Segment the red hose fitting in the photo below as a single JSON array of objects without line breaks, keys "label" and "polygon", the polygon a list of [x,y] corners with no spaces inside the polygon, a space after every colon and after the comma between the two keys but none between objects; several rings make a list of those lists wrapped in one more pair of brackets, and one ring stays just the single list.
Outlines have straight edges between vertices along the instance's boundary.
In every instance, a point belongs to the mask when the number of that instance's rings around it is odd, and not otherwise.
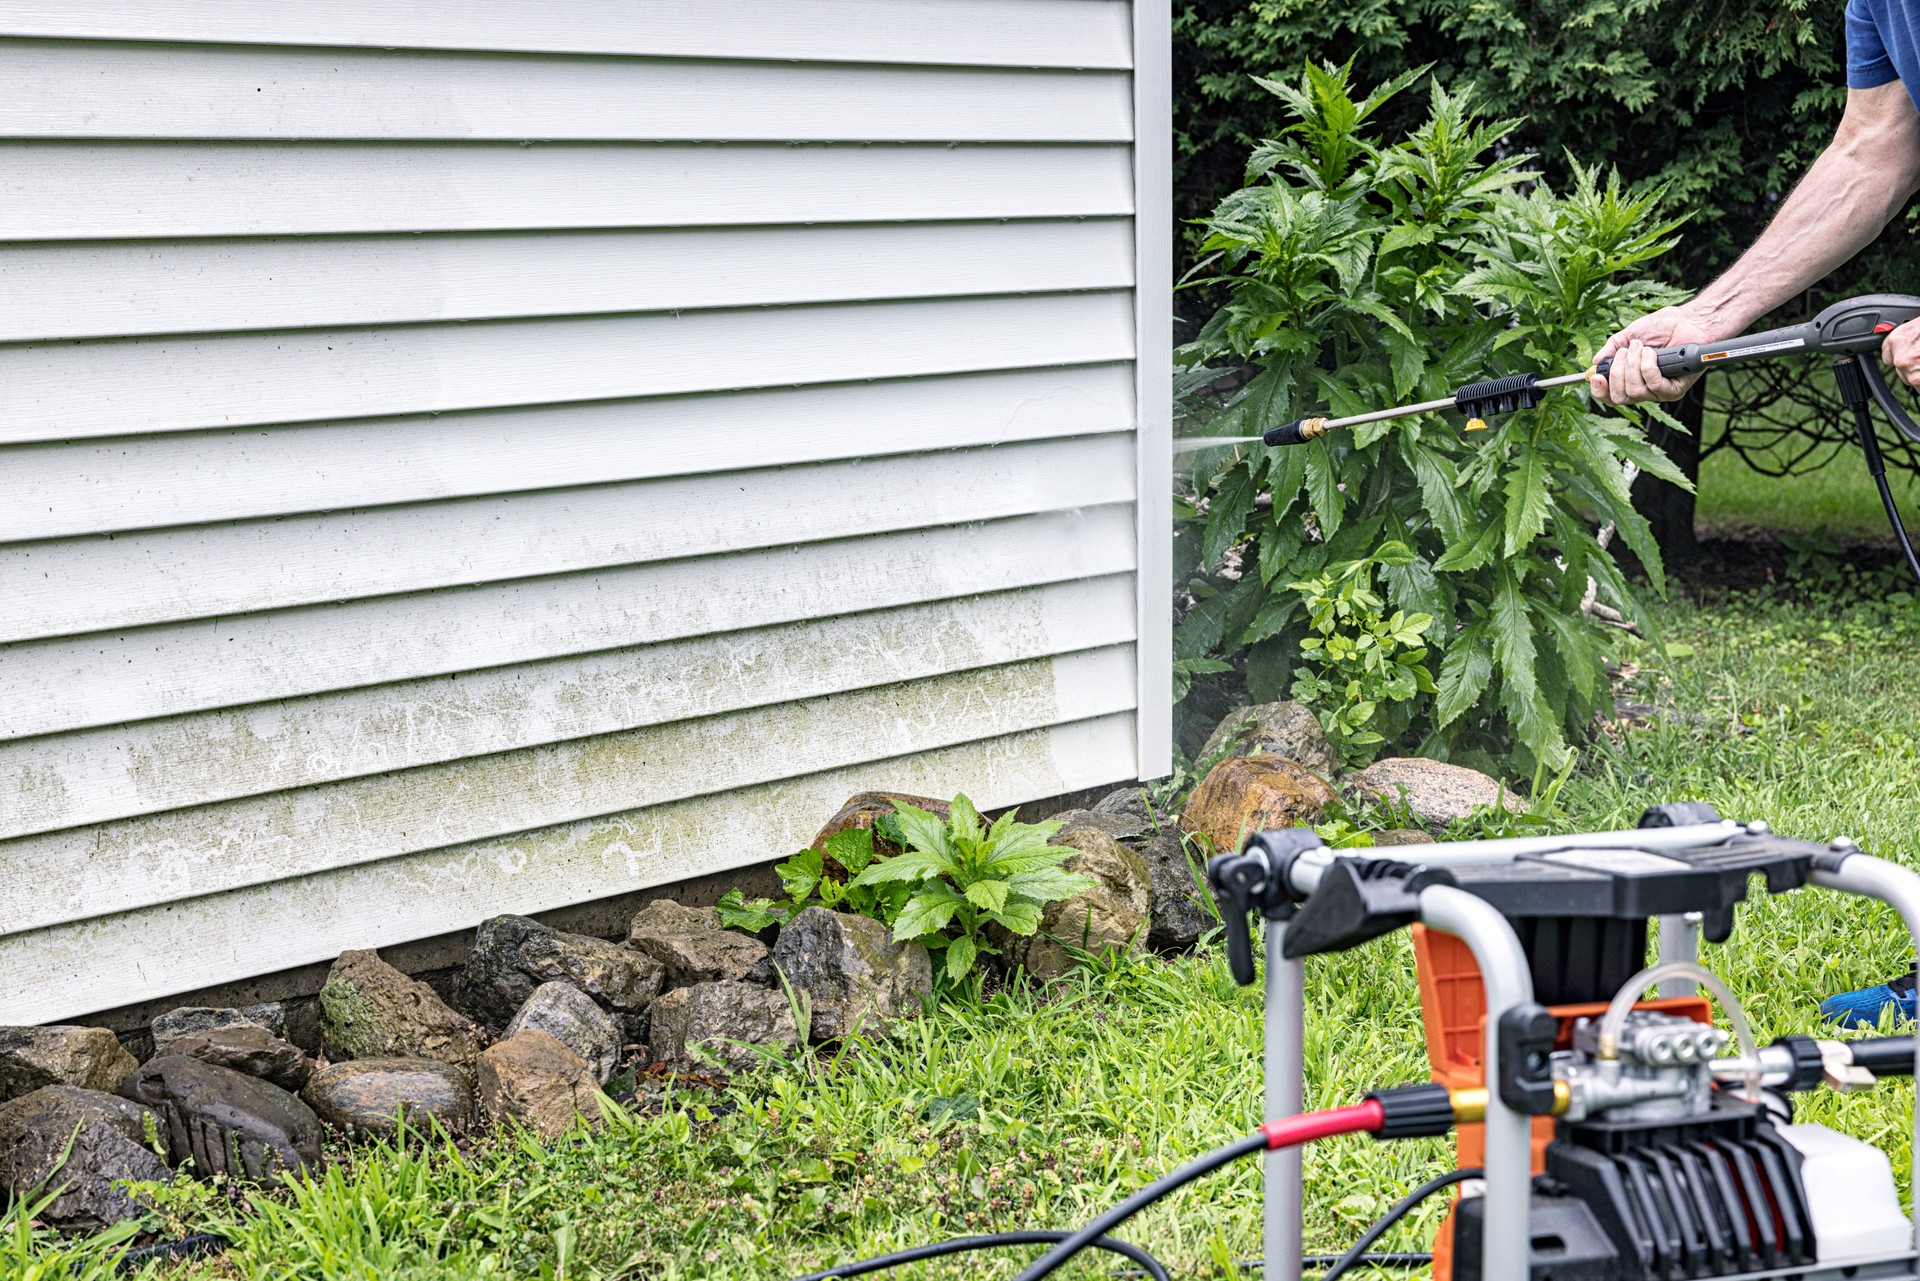
[{"label": "red hose fitting", "polygon": [[1353,1133],[1376,1133],[1385,1125],[1385,1109],[1378,1100],[1368,1099],[1358,1104],[1271,1120],[1258,1128],[1265,1137],[1268,1150],[1276,1150],[1330,1137]]}]

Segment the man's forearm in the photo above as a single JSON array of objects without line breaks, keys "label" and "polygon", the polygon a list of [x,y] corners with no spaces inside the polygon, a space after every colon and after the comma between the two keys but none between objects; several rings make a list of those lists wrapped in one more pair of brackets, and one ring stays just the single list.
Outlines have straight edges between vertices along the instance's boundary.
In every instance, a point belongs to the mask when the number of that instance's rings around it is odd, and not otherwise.
[{"label": "man's forearm", "polygon": [[1920,172],[1915,160],[1911,105],[1898,82],[1885,88],[1900,94],[1899,111],[1844,121],[1839,134],[1808,171],[1762,235],[1738,261],[1686,307],[1708,329],[1727,337],[1743,332],[1766,314],[1832,272],[1871,242],[1911,195]]}]

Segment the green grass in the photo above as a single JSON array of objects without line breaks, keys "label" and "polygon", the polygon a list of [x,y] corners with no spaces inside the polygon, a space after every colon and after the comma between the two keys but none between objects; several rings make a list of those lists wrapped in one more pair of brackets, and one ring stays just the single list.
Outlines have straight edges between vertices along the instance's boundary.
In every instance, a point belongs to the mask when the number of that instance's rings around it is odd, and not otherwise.
[{"label": "green grass", "polygon": [[[475,1277],[783,1278],[856,1257],[957,1234],[1021,1226],[1072,1226],[1178,1164],[1258,1121],[1260,992],[1233,987],[1215,949],[1190,957],[1084,973],[1041,995],[1018,988],[904,1028],[897,1037],[739,1084],[728,1097],[689,1093],[652,1112],[621,1117],[596,1136],[550,1146],[495,1137],[467,1147],[362,1148],[314,1182],[238,1211],[210,1196],[174,1211],[173,1229],[216,1228],[235,1239],[225,1262],[175,1265],[160,1275],[345,1279]],[[1567,826],[1629,826],[1648,802],[1705,798],[1727,813],[1815,839],[1845,832],[1878,854],[1920,866],[1920,841],[1911,818],[1920,766],[1920,611],[1909,605],[1808,605],[1779,596],[1667,612],[1679,656],[1639,673],[1639,696],[1690,712],[1599,748],[1560,794]],[[1732,942],[1704,955],[1746,1001],[1760,1037],[1812,1029],[1819,997],[1904,968],[1909,947],[1892,913],[1816,890],[1745,905]],[[1348,1103],[1373,1084],[1423,1078],[1426,1057],[1405,934],[1309,963],[1311,1105]],[[1307,1154],[1309,1248],[1338,1250],[1399,1193],[1450,1164],[1443,1140],[1384,1145],[1357,1138],[1314,1146]],[[1250,1163],[1215,1176],[1138,1219],[1126,1231],[1184,1276],[1222,1276],[1217,1263],[1258,1253],[1258,1170]],[[1901,1081],[1859,1096],[1812,1095],[1801,1113],[1885,1144],[1904,1187],[1910,1094]],[[942,1262],[893,1276],[1007,1278],[1030,1251]],[[50,1242],[0,1246],[0,1276],[52,1259]],[[1421,1249],[1438,1218],[1437,1205],[1383,1242],[1383,1249]],[[928,1104],[964,1097],[978,1102],[974,1119],[932,1124]],[[1108,1276],[1104,1262],[1082,1265],[1073,1276]],[[66,1281],[61,1265],[44,1266],[43,1281]]]},{"label": "green grass", "polygon": [[[1772,478],[1756,471],[1730,449],[1710,455],[1701,466],[1696,521],[1703,533],[1758,528],[1804,535],[1822,534],[1840,541],[1884,541],[1890,537],[1888,524],[1872,481],[1857,449],[1844,451],[1829,464],[1802,475]],[[1910,473],[1890,472],[1889,479],[1896,499],[1910,524],[1920,524],[1920,478]]]}]

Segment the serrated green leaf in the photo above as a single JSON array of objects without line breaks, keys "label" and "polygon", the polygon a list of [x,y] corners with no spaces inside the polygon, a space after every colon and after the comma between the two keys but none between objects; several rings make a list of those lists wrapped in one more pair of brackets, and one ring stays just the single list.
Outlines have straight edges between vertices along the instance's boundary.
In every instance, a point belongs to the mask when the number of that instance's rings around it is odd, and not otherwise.
[{"label": "serrated green leaf", "polygon": [[989,911],[998,911],[1004,908],[1010,889],[1010,881],[985,879],[972,882],[965,887],[964,895],[967,900],[977,906]]},{"label": "serrated green leaf", "polygon": [[1304,446],[1293,446],[1306,452],[1306,484],[1310,502],[1320,524],[1322,536],[1329,539],[1339,530],[1345,514],[1344,496],[1340,489],[1340,479],[1326,441],[1323,437]]},{"label": "serrated green leaf", "polygon": [[1201,553],[1203,566],[1212,567],[1239,540],[1254,509],[1253,505],[1257,489],[1252,468],[1247,462],[1234,465],[1221,481],[1213,497]]},{"label": "serrated green leaf", "polygon": [[1026,899],[1010,899],[1006,907],[1001,911],[991,914],[994,922],[1016,935],[1029,936],[1037,931],[1042,918],[1042,908],[1040,904]]},{"label": "serrated green leaf", "polygon": [[1547,463],[1541,451],[1535,448],[1522,448],[1521,454],[1508,471],[1505,489],[1505,556],[1512,557],[1529,544],[1544,530],[1550,504],[1547,488]]},{"label": "serrated green leaf", "polygon": [[972,935],[963,934],[951,942],[945,950],[945,968],[947,980],[954,983],[965,977],[972,969],[978,954],[978,945]]},{"label": "serrated green leaf", "polygon": [[1042,903],[1066,899],[1092,887],[1096,883],[1085,875],[1066,871],[1058,867],[1050,867],[1021,872],[1008,879],[1007,885],[1013,894]]}]

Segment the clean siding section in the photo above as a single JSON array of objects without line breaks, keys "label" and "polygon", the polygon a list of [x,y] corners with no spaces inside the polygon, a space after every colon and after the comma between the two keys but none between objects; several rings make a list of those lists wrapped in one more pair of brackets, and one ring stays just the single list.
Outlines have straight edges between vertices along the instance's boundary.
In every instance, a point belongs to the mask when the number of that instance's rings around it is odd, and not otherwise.
[{"label": "clean siding section", "polygon": [[966,790],[990,807],[1130,778],[1164,753],[1143,603],[1165,600],[1164,561],[1142,536],[1164,482],[1157,366],[1138,357],[1165,299],[1135,297],[1167,228],[1133,155],[1138,118],[1164,96],[1159,75],[1134,75],[1140,32],[1165,19],[1116,0],[722,0],[710,4],[371,3],[1,2],[0,265],[0,775],[0,1023],[51,1021],[531,912],[785,855],[852,789]]}]

